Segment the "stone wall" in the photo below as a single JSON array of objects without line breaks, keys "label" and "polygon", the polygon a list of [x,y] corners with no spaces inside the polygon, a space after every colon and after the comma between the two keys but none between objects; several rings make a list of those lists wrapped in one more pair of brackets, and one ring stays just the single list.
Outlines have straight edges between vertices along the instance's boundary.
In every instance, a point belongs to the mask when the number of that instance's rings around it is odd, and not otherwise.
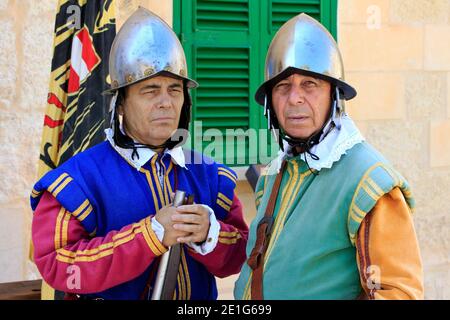
[{"label": "stone wall", "polygon": [[[0,72],[0,223],[0,283],[28,279],[38,278],[39,274],[33,264],[28,261],[31,220],[31,209],[29,209],[29,197],[30,191],[37,177],[37,166],[49,80],[52,55],[54,21],[57,7],[57,0],[0,0]],[[152,10],[161,16],[170,24],[172,23],[172,1],[130,0],[116,0],[116,7],[118,26],[140,5]]]},{"label": "stone wall", "polygon": [[28,204],[29,193],[37,174],[37,164],[49,78],[49,72],[51,63],[54,19],[56,6],[55,1],[44,1],[22,0],[13,1],[1,0],[0,5],[0,81],[0,205],[0,282],[15,281],[38,276],[27,263],[31,211]]},{"label": "stone wall", "polygon": [[369,142],[379,149],[410,182],[417,202],[414,218],[425,270],[425,294],[428,299],[450,299],[450,206],[449,202],[450,170],[450,0],[340,0],[338,34],[347,73],[347,80],[357,88],[358,96],[347,104],[349,114],[354,118]]}]

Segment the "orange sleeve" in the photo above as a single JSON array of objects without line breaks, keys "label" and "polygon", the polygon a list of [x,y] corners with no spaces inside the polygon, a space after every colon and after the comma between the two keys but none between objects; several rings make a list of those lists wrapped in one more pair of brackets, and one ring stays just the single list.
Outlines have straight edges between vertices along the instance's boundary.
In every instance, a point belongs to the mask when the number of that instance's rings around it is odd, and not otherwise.
[{"label": "orange sleeve", "polygon": [[357,259],[361,282],[364,291],[369,299],[399,299],[404,300],[424,298],[423,277],[423,270],[419,247],[411,212],[400,189],[396,188],[380,198],[375,206],[364,219],[358,232],[356,244],[357,248]]}]

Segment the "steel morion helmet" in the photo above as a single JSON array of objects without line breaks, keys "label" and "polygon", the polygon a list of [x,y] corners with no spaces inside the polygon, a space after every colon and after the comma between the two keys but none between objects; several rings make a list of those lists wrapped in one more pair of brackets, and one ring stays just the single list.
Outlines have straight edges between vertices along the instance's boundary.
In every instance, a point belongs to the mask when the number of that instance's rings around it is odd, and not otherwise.
[{"label": "steel morion helmet", "polygon": [[[307,150],[315,144],[319,143],[320,137],[326,125],[331,122],[335,127],[340,128],[340,116],[344,111],[342,99],[349,100],[356,96],[356,90],[345,81],[343,63],[340,51],[333,37],[317,20],[303,13],[290,19],[278,30],[271,43],[266,57],[265,68],[265,80],[258,89],[255,95],[256,102],[265,107],[265,114],[268,118],[269,129],[281,129],[281,139],[275,134],[282,150],[283,146],[282,139],[287,141],[292,146],[299,146]],[[297,73],[321,79],[330,82],[332,86],[332,108],[329,120],[320,131],[315,133],[305,141],[287,136],[279,126],[275,113],[272,107],[271,94],[272,89],[275,84],[294,73]]]},{"label": "steel morion helmet", "polygon": [[344,81],[344,69],[341,54],[337,45],[331,34],[317,21],[306,14],[302,13],[294,17],[285,23],[279,30],[274,37],[271,43],[266,57],[265,68],[265,81],[258,89],[255,96],[256,101],[263,106],[264,102],[264,96],[277,82],[293,73],[301,73],[326,80],[338,87],[346,100],[350,100],[356,96],[356,90]]},{"label": "steel morion helmet", "polygon": [[186,84],[188,88],[194,88],[199,85],[187,76],[187,66],[184,51],[176,35],[167,23],[158,16],[145,8],[139,7],[126,21],[116,36],[111,47],[109,63],[109,71],[111,79],[111,92],[150,77],[165,73],[181,79],[186,80]]}]

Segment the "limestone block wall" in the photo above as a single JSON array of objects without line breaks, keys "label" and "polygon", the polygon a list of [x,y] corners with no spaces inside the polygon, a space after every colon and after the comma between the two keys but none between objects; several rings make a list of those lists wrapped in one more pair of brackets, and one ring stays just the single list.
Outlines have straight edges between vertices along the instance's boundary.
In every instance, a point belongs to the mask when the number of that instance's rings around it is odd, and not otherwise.
[{"label": "limestone block wall", "polygon": [[43,119],[47,94],[52,52],[53,32],[56,2],[50,1],[19,0],[15,1],[1,0],[0,5],[0,81],[0,268],[0,282],[16,281],[39,276],[27,261],[31,212],[28,203],[30,188],[36,178]]},{"label": "limestone block wall", "polygon": [[357,87],[358,96],[347,104],[347,110],[361,128],[368,141],[378,148],[410,182],[417,202],[414,218],[421,249],[425,271],[425,281],[426,299],[450,299],[450,108],[450,0],[339,0],[339,12],[338,37],[345,63],[348,81]]},{"label": "limestone block wall", "polygon": [[[0,283],[41,277],[34,266],[28,259],[31,222],[31,209],[29,209],[29,193],[37,177],[37,166],[49,80],[52,54],[54,22],[58,0],[0,0],[0,62],[0,271]],[[116,12],[119,26],[140,5],[152,10],[161,16],[170,24],[172,23],[172,1],[131,0],[116,0]]]}]

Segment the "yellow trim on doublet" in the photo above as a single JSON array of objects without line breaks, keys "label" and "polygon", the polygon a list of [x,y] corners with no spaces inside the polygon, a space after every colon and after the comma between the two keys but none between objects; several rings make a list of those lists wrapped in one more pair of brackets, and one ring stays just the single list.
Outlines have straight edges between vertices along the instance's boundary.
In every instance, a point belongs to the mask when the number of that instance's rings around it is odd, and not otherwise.
[{"label": "yellow trim on doublet", "polygon": [[[288,181],[289,181],[287,186],[286,193],[282,196],[280,208],[274,222],[274,227],[271,235],[270,240],[265,257],[265,263],[269,257],[279,232],[282,224],[284,223],[284,218],[286,214],[286,210],[287,204],[292,197],[294,188],[298,183],[298,170],[293,170],[288,164],[287,170],[289,177]],[[293,163],[295,164],[295,160]]]},{"label": "yellow trim on doublet", "polygon": [[219,236],[224,237],[235,237],[238,233],[238,231],[227,232],[225,231],[220,231],[219,234]]},{"label": "yellow trim on doublet", "polygon": [[151,239],[148,229],[147,224],[147,220],[151,219],[150,218],[150,217],[147,218],[141,221],[141,228],[143,232],[143,236],[148,246],[152,252],[156,255],[160,255],[160,251],[158,250],[156,246]]},{"label": "yellow trim on doublet", "polygon": [[75,217],[77,217],[89,204],[89,200],[87,199],[71,214]]},{"label": "yellow trim on doublet", "polygon": [[155,182],[158,192],[159,198],[163,204],[163,202],[165,203],[163,191],[162,191],[158,175],[156,171],[156,166],[157,154],[155,154],[152,159],[151,162],[152,171]]},{"label": "yellow trim on doublet", "polygon": [[378,198],[382,196],[384,193],[384,192],[370,176],[368,178],[367,176],[366,182],[375,192],[376,193]]},{"label": "yellow trim on doublet", "polygon": [[218,242],[223,244],[227,244],[228,245],[237,243],[237,241],[241,238],[239,233],[239,235],[237,237],[233,238],[220,238],[219,236]]},{"label": "yellow trim on doublet", "polygon": [[218,194],[218,198],[222,200],[224,202],[230,206],[231,206],[233,202],[232,201],[231,199],[230,199],[222,193],[220,191]]},{"label": "yellow trim on doublet", "polygon": [[364,211],[363,211],[355,204],[352,209],[351,214],[351,219],[358,223],[360,223],[364,218],[366,214]]},{"label": "yellow trim on doublet", "polygon": [[59,185],[52,193],[52,195],[56,198],[57,196],[67,185],[69,183],[73,180],[72,177],[69,177],[65,179],[64,182]]},{"label": "yellow trim on doublet", "polygon": [[178,272],[177,276],[179,293],[180,293],[178,299],[181,300],[186,300],[186,295],[185,282],[183,272],[182,262],[180,261]]},{"label": "yellow trim on doublet", "polygon": [[219,199],[217,199],[216,203],[220,206],[225,210],[228,212],[229,212],[231,208],[221,200]]},{"label": "yellow trim on doublet", "polygon": [[111,242],[105,243],[95,248],[91,249],[71,251],[67,250],[63,248],[57,250],[57,259],[64,262],[73,263],[79,261],[94,261],[113,253],[113,249],[134,239],[136,235],[143,231],[140,223],[135,223],[129,230],[119,233],[113,236]]},{"label": "yellow trim on doublet", "polygon": [[153,185],[151,178],[151,173],[147,170],[141,167],[139,170],[146,175],[147,181],[152,193],[154,204],[156,210],[157,212],[160,208],[159,205]]},{"label": "yellow trim on doublet", "polygon": [[[174,294],[173,295],[172,300],[177,300],[177,290],[174,290]],[[177,279],[178,281],[178,276]]]},{"label": "yellow trim on doublet", "polygon": [[188,301],[191,297],[191,283],[188,269],[187,264],[187,262],[183,248],[182,247],[181,253],[181,257],[183,264],[184,272],[186,280],[186,287],[187,289],[186,298]]},{"label": "yellow trim on doublet", "polygon": [[31,195],[33,198],[37,198],[41,193],[37,191],[33,188],[31,194]]},{"label": "yellow trim on doublet", "polygon": [[69,264],[73,264],[79,262],[91,262],[96,261],[102,258],[113,254],[114,249],[110,249],[101,252],[94,256],[91,256],[69,257],[62,255],[59,251],[58,249],[57,254],[58,252],[56,259],[59,261],[64,262]]},{"label": "yellow trim on doublet", "polygon": [[88,207],[82,215],[77,218],[80,222],[84,221],[87,216],[92,212],[93,208],[89,203],[89,206]]},{"label": "yellow trim on doublet", "polygon": [[164,193],[166,200],[166,205],[168,205],[171,201],[170,193],[172,193],[172,189],[170,184],[170,180],[168,176],[173,166],[172,162],[170,162],[169,166],[166,170],[164,163],[162,162],[161,162],[164,168],[165,173],[164,174]]},{"label": "yellow trim on doublet", "polygon": [[218,175],[222,175],[228,178],[235,184],[236,184],[236,178],[235,180],[234,176],[231,175],[226,172],[222,171],[218,171]]},{"label": "yellow trim on doublet", "polygon": [[221,231],[219,233],[219,237],[218,239],[219,243],[226,244],[235,244],[238,240],[242,238],[241,234],[236,230],[231,232]]},{"label": "yellow trim on doublet", "polygon": [[92,262],[113,254],[115,248],[120,246],[133,240],[138,234],[142,232],[141,224],[135,223],[132,228],[133,233],[126,237],[118,239],[114,239],[115,236],[113,237],[114,241],[100,246],[96,248],[87,250],[80,250],[73,252],[62,248],[57,251],[57,255],[56,259],[60,261],[72,264],[78,262]]},{"label": "yellow trim on doublet", "polygon": [[390,169],[389,167],[382,164],[379,165],[384,168],[388,173],[394,181],[394,185],[397,186],[401,186],[402,184],[400,179],[397,173]]},{"label": "yellow trim on doublet", "polygon": [[[242,298],[244,300],[251,300],[251,293],[250,286],[253,274],[251,270],[249,270],[249,274]],[[286,193],[282,197],[281,201],[282,205],[287,196],[287,199],[292,198],[292,188],[296,181],[294,178],[289,178],[289,184],[285,187]],[[272,251],[273,244],[276,243],[273,240],[275,232],[275,228],[274,229],[271,238],[271,242],[269,243],[269,247],[267,251],[266,256],[265,262],[266,262],[268,257],[269,249]],[[259,191],[263,193],[267,188],[268,176],[264,176],[264,185],[263,190]],[[275,219],[275,227],[280,223],[280,214],[278,214]],[[289,166],[287,166],[287,170],[289,177],[293,177],[293,173]],[[282,208],[278,211],[281,212]],[[295,172],[297,174],[299,173]],[[300,183],[299,186],[300,188]]]},{"label": "yellow trim on doublet", "polygon": [[158,255],[162,255],[164,253],[168,250],[159,240],[153,230],[151,226],[151,218],[149,217],[142,221],[142,228],[144,237],[147,243],[154,254],[158,256]]},{"label": "yellow trim on doublet", "polygon": [[53,189],[55,189],[58,184],[65,178],[69,175],[67,173],[63,173],[49,186],[48,191],[51,193],[53,193]]},{"label": "yellow trim on doublet", "polygon": [[56,223],[54,235],[54,245],[56,250],[60,249],[61,247],[61,223],[64,217],[66,211],[64,207],[61,207],[58,214],[56,221]]},{"label": "yellow trim on doublet", "polygon": [[375,201],[378,199],[377,195],[373,192],[367,184],[368,183],[363,183],[361,187],[362,187],[362,188],[366,193],[369,196]]},{"label": "yellow trim on doublet", "polygon": [[222,171],[227,173],[233,177],[235,181],[236,179],[237,181],[237,176],[229,170],[223,167],[218,167],[218,171]]},{"label": "yellow trim on doublet", "polygon": [[63,217],[62,234],[62,241],[61,246],[64,247],[67,245],[68,239],[68,227],[71,216],[70,211],[69,213],[66,209],[65,211],[64,218]]},{"label": "yellow trim on doublet", "polygon": [[147,228],[149,231],[151,239],[153,240],[157,248],[161,253],[162,254],[169,250],[160,242],[153,230],[153,229],[150,224],[151,224],[150,220],[149,218],[149,223],[147,224]]},{"label": "yellow trim on doublet", "polygon": [[263,189],[263,191],[266,190],[267,185],[269,178],[269,176],[262,176],[264,180]]},{"label": "yellow trim on doublet", "polygon": [[252,277],[252,272],[250,269],[249,275],[246,286],[245,287],[244,292],[242,298],[244,300],[250,300],[251,296],[250,298],[251,293],[250,289],[250,285]]},{"label": "yellow trim on doublet", "polygon": [[410,198],[412,197],[412,193],[409,189],[403,188],[405,189],[401,189],[402,193],[404,194],[406,198]]},{"label": "yellow trim on doublet", "polygon": [[369,176],[372,171],[378,167],[380,167],[384,165],[380,162],[377,162],[368,169],[363,176],[359,182],[356,188],[351,202],[349,208],[347,223],[348,225],[350,221],[353,208],[355,205],[356,197],[358,194],[360,189],[365,182],[367,177]]},{"label": "yellow trim on doublet", "polygon": [[169,175],[171,171],[173,168],[173,164],[171,161],[168,169],[165,175],[165,180],[170,194],[174,192],[173,191],[172,187],[170,183]]},{"label": "yellow trim on doublet", "polygon": [[130,236],[134,237],[134,235],[141,232],[140,227],[142,226],[138,223],[134,223],[131,228],[123,232],[117,234],[112,237],[112,241],[102,244],[97,247],[90,249],[81,250],[73,251],[65,250],[61,251],[61,253],[71,257],[75,257],[78,255],[93,255],[97,253],[106,249],[111,249],[118,246],[120,244],[127,242],[129,242],[124,240],[130,240]]},{"label": "yellow trim on doublet", "polygon": [[353,211],[353,214],[355,215],[353,215],[351,219],[357,223],[361,223],[362,222],[364,218],[362,218],[355,214],[354,213]]},{"label": "yellow trim on doublet", "polygon": [[293,167],[295,181],[298,180],[298,183],[294,184],[293,188],[287,201],[282,202],[281,206],[280,211],[283,215],[280,219],[278,226],[278,230],[276,230],[275,238],[272,234],[271,241],[273,238],[273,242],[269,243],[269,247],[265,256],[264,267],[267,263],[278,239],[284,227],[289,209],[291,207],[299,192],[299,190],[305,179],[307,177],[312,174],[311,169],[299,174],[299,170],[297,161],[294,161],[294,169]]}]

